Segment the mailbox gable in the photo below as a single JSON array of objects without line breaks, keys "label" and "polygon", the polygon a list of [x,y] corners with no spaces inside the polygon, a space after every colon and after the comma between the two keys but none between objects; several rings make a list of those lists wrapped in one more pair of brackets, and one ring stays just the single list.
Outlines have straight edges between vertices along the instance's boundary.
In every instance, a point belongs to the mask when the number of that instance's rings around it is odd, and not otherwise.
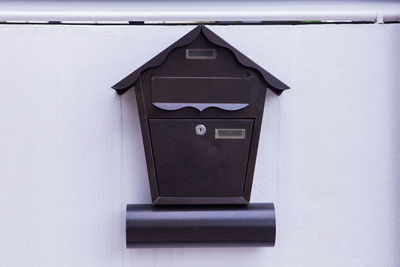
[{"label": "mailbox gable", "polygon": [[131,88],[135,88],[152,197],[153,204],[245,204],[249,203],[262,119],[266,88],[270,88],[278,95],[289,87],[283,83],[241,53],[204,26],[198,26],[155,57],[112,87],[121,95]]},{"label": "mailbox gable", "polygon": [[116,84],[112,88],[116,90],[119,94],[123,94],[132,87],[140,76],[141,73],[146,70],[152,68],[157,67],[164,63],[172,52],[178,48],[180,48],[191,45],[193,42],[198,41],[196,45],[200,43],[205,43],[204,39],[215,46],[229,50],[238,62],[241,65],[255,70],[260,74],[262,78],[266,83],[266,87],[272,90],[275,94],[280,95],[285,90],[289,89],[289,87],[267,71],[261,67],[239,51],[203,25],[200,25],[191,31],[167,48],[143,65]]}]

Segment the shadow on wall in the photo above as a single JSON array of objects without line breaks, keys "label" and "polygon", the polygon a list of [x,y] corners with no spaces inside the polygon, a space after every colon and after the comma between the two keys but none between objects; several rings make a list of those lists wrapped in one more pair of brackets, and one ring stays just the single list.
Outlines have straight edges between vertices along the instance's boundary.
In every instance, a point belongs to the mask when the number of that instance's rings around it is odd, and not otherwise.
[{"label": "shadow on wall", "polygon": [[191,262],[190,267],[197,267],[204,266],[205,261],[213,264],[209,266],[242,266],[245,259],[251,259],[251,262],[258,263],[254,266],[264,266],[265,262],[269,259],[269,255],[275,253],[273,248],[247,248],[238,247],[234,248],[164,248],[160,249],[154,248],[127,249],[123,252],[127,258],[126,262],[135,262],[135,266],[188,266],[187,263]]},{"label": "shadow on wall", "polygon": [[[389,109],[388,113],[391,117],[393,122],[390,126],[389,132],[388,143],[390,147],[390,157],[391,161],[390,163],[391,169],[388,173],[395,175],[400,173],[400,107],[399,103],[400,97],[400,90],[391,90],[392,95],[389,96],[390,100]],[[400,174],[395,177],[394,176],[395,182],[391,192],[393,199],[397,199],[393,205],[392,210],[393,218],[393,229],[400,229],[400,199],[399,195],[400,189]],[[399,88],[400,84],[398,73],[396,72],[399,68],[400,49],[397,49],[396,53],[387,55],[387,59],[391,59],[388,69],[390,73],[392,88]],[[392,248],[400,248],[400,231],[396,230],[396,236],[392,239],[393,241]],[[393,253],[394,258],[392,262],[400,263],[400,253]],[[393,37],[399,39],[399,35]],[[394,40],[393,43],[400,42]]]},{"label": "shadow on wall", "polygon": [[[146,203],[151,203],[151,197],[147,171],[143,144],[138,112],[136,97],[134,87],[122,96],[118,96],[121,98],[122,120],[121,118],[122,136],[121,152],[122,158],[121,185],[121,191],[123,195],[123,199],[126,204],[131,203],[135,203],[139,204]],[[125,207],[124,209],[124,217],[125,215]]]}]

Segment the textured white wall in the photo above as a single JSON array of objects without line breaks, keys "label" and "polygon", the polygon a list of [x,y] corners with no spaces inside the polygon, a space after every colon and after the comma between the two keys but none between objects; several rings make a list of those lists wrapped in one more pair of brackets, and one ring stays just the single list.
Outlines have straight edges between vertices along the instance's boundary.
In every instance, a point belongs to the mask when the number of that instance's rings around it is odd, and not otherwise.
[{"label": "textured white wall", "polygon": [[277,210],[277,242],[275,248],[232,248],[126,249],[124,237],[125,207],[127,203],[151,203],[135,97],[132,90],[120,98],[110,89],[112,85],[190,30],[193,26],[111,26],[0,25],[0,34],[0,266],[300,266],[400,266],[400,224],[400,77],[400,24],[384,25],[229,26],[210,27],[233,45],[293,88],[278,97],[269,92],[266,106],[252,196],[252,202],[274,202]]}]

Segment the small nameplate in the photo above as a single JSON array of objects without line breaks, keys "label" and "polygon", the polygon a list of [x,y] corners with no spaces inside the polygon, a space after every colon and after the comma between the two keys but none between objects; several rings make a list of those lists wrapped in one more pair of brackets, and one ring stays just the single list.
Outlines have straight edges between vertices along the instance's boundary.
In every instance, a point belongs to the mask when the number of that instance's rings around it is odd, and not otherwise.
[{"label": "small nameplate", "polygon": [[216,54],[216,49],[186,49],[186,59],[216,59],[216,58],[217,52]]},{"label": "small nameplate", "polygon": [[246,133],[245,129],[215,129],[215,139],[245,139],[245,133]]}]

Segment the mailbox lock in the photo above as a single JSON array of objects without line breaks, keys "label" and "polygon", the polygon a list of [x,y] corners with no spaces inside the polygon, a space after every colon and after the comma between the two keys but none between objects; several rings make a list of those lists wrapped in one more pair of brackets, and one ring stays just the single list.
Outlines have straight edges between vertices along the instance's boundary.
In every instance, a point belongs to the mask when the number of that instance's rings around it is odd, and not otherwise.
[{"label": "mailbox lock", "polygon": [[195,131],[197,135],[204,135],[206,132],[206,127],[204,125],[200,124],[195,127]]}]

